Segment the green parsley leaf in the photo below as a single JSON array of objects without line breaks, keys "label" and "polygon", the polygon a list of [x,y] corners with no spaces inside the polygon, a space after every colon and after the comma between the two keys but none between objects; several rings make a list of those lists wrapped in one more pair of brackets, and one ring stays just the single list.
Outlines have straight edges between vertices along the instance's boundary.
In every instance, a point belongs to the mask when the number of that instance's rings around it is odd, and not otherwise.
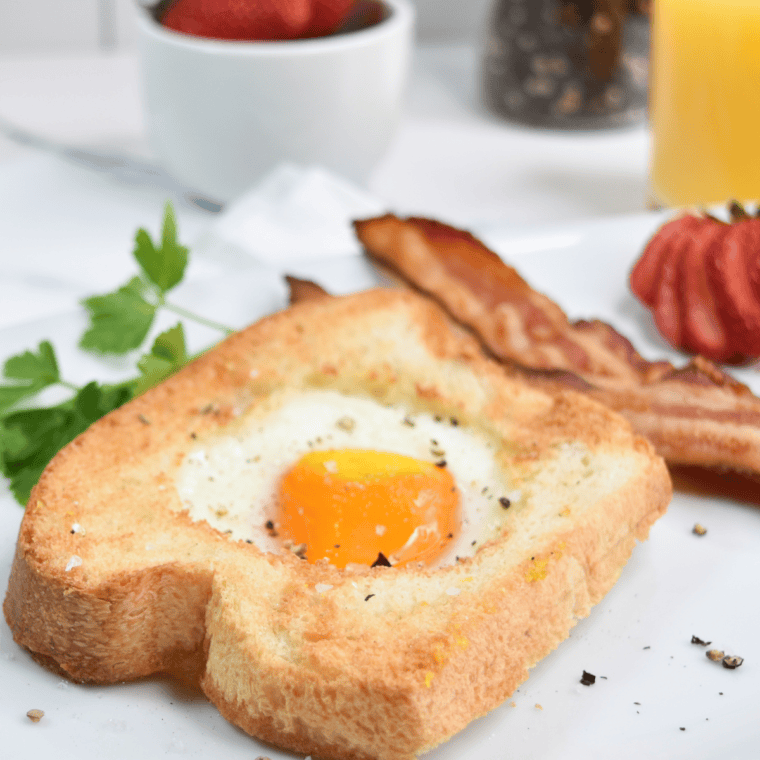
[{"label": "green parsley leaf", "polygon": [[154,244],[147,231],[142,228],[136,233],[133,254],[146,276],[163,294],[175,287],[182,280],[188,261],[188,249],[180,244],[177,239],[176,219],[171,204],[167,203],[165,207],[161,242],[159,248]]},{"label": "green parsley leaf", "polygon": [[23,505],[27,502],[31,491],[46,466],[57,452],[106,413],[120,406],[132,397],[131,383],[101,386],[94,381],[85,386],[71,399],[52,407],[17,411],[6,416],[0,425],[0,472],[10,479],[10,487],[16,499]]},{"label": "green parsley leaf", "polygon": [[80,346],[85,349],[106,353],[125,353],[140,346],[150,329],[158,307],[146,299],[148,288],[141,278],[135,276],[128,283],[112,293],[87,298],[82,303],[90,313],[90,325],[80,340]]},{"label": "green parsley leaf", "polygon": [[31,491],[38,481],[44,467],[38,467],[34,466],[19,470],[13,476],[9,475],[10,481],[9,485],[11,492],[16,500],[21,506],[25,506],[28,502]]},{"label": "green parsley leaf", "polygon": [[66,435],[61,435],[60,431],[70,426],[70,414],[62,407],[52,407],[45,409],[22,410],[6,417],[3,423],[3,434],[4,440],[0,468],[5,476],[10,479],[10,487],[16,499],[23,505],[28,501],[29,493],[44,468],[63,443]]},{"label": "green parsley leaf", "polygon": [[179,323],[172,328],[162,333],[157,336],[149,353],[143,355],[137,365],[141,373],[135,385],[135,394],[138,395],[157,384],[183,366],[188,360],[183,324]]},{"label": "green parsley leaf", "polygon": [[24,399],[33,396],[40,391],[44,387],[33,383],[23,384],[6,385],[0,386],[0,413],[12,408],[18,403]]},{"label": "green parsley leaf", "polygon": [[[4,375],[10,382],[0,386],[0,474],[10,479],[10,487],[18,501],[24,505],[42,472],[54,455],[96,420],[174,372],[188,360],[183,326],[179,324],[156,337],[150,352],[141,358],[138,364],[140,376],[119,384],[107,385],[92,382],[78,390],[61,379],[53,347],[47,340],[40,343],[36,352],[28,351],[8,359],[4,366]],[[146,230],[140,229],[135,236],[134,255],[141,268],[141,274],[113,292],[90,297],[82,302],[89,313],[89,325],[79,341],[82,348],[103,353],[124,353],[140,347],[147,337],[159,307],[172,308],[184,317],[195,319],[227,332],[231,330],[169,305],[164,300],[165,293],[177,285],[183,277],[188,261],[188,249],[178,243],[175,215],[171,204],[166,204],[160,243],[155,245]],[[74,396],[56,406],[13,410],[17,403],[56,383],[77,391]]]},{"label": "green parsley leaf", "polygon": [[50,342],[45,340],[39,344],[37,354],[27,350],[22,354],[11,357],[4,364],[4,376],[8,378],[23,380],[41,381],[48,385],[59,381],[59,372],[54,350]]},{"label": "green parsley leaf", "polygon": [[133,397],[133,381],[110,385],[109,384],[101,385],[94,381],[82,387],[73,399],[74,410],[84,424],[84,430],[93,422],[122,405]]},{"label": "green parsley leaf", "polygon": [[28,351],[10,358],[5,362],[3,374],[8,379],[20,381],[12,384],[0,385],[0,412],[6,411],[25,398],[31,397],[43,389],[60,381],[58,366],[53,347],[48,341],[43,341],[39,345],[36,353]]},{"label": "green parsley leaf", "polygon": [[0,420],[0,472],[4,472],[2,465],[6,453],[18,451],[24,444],[25,439],[21,433],[17,430],[6,428],[3,420]]},{"label": "green parsley leaf", "polygon": [[107,384],[99,385],[100,393],[98,404],[101,416],[121,406],[135,396],[135,380],[131,379],[115,384]]}]

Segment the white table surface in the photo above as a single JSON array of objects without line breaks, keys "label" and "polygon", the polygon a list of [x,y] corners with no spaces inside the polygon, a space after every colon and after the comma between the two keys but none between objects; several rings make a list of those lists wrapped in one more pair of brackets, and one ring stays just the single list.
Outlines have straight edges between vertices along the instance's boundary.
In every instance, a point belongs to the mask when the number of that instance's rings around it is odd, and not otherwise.
[{"label": "white table surface", "polygon": [[[439,45],[417,49],[404,118],[391,147],[369,181],[369,189],[399,213],[426,214],[461,226],[548,224],[644,210],[648,140],[647,128],[572,133],[533,129],[512,125],[486,113],[479,100],[479,51],[468,45]],[[71,293],[114,284],[122,266],[132,266],[123,254],[137,226],[157,226],[167,189],[119,182],[112,177],[71,165],[0,137],[0,287],[35,278],[39,293],[17,287],[15,299],[5,286],[0,297],[0,327],[54,312],[71,301]],[[132,53],[59,57],[0,57],[0,117],[58,142],[150,157],[143,125],[137,57]],[[177,209],[185,239],[190,241],[209,221],[208,215],[180,205]]]}]

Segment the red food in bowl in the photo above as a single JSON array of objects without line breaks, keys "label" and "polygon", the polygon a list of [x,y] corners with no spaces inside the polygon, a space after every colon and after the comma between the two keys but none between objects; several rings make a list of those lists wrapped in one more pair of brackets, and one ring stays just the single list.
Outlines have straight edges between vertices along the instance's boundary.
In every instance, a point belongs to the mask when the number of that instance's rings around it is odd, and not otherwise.
[{"label": "red food in bowl", "polygon": [[349,14],[354,4],[354,0],[176,0],[162,16],[161,23],[168,28],[182,33],[208,38],[247,41],[262,40],[282,40],[323,36],[335,32]]}]

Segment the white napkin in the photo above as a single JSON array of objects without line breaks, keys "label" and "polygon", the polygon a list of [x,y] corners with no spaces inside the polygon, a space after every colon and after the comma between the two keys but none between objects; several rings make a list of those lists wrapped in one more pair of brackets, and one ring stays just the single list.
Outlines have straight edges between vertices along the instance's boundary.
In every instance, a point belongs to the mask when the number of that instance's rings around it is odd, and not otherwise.
[{"label": "white napkin", "polygon": [[319,167],[304,167],[287,164],[278,167],[257,185],[225,209],[195,243],[194,251],[219,260],[242,263],[241,258],[251,257],[257,261],[277,266],[361,253],[361,248],[355,237],[351,223],[355,219],[379,215],[387,209],[383,203],[352,183]]}]

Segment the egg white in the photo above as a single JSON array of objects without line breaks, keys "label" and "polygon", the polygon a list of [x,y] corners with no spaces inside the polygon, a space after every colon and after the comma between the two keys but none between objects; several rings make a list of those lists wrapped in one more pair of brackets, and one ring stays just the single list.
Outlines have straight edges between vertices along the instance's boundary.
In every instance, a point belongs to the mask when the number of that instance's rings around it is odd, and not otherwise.
[{"label": "egg white", "polygon": [[313,390],[272,397],[265,414],[248,420],[235,433],[217,436],[202,443],[187,454],[179,469],[176,485],[182,504],[193,520],[203,520],[234,539],[252,542],[262,550],[277,553],[282,547],[266,528],[267,521],[276,519],[279,480],[307,451],[332,449],[369,449],[396,453],[435,463],[444,460],[459,489],[462,521],[460,531],[436,564],[449,564],[459,557],[473,556],[479,545],[498,534],[506,511],[499,497],[515,498],[514,487],[507,482],[494,457],[496,444],[485,436],[454,421],[394,406],[385,406],[371,399],[348,396],[331,390]]}]

